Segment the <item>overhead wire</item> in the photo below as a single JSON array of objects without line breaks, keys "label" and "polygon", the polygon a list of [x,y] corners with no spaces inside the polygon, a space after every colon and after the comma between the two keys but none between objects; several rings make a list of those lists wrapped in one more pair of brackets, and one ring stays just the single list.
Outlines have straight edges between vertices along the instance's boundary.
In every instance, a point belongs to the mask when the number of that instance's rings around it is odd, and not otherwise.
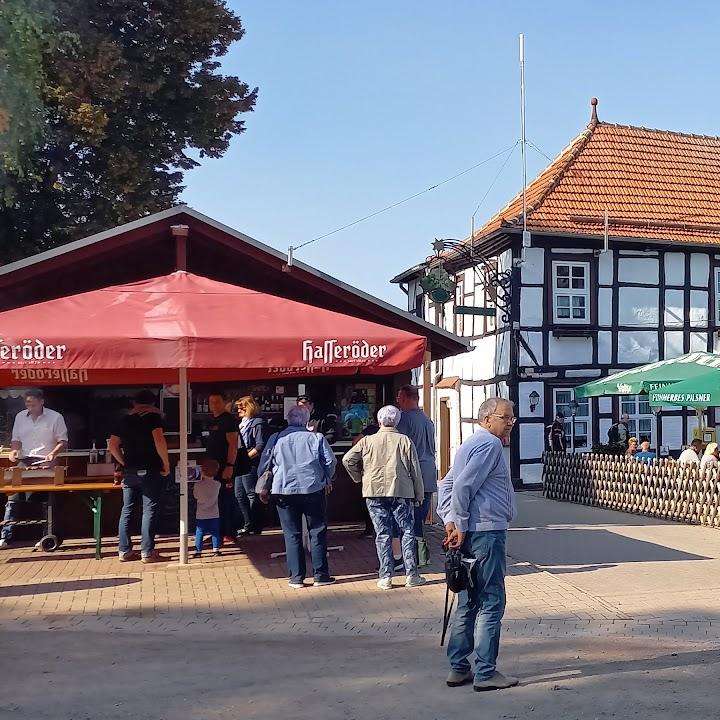
[{"label": "overhead wire", "polygon": [[318,241],[324,239],[395,208],[433,190],[438,188],[464,175],[512,150],[517,146],[517,141],[514,145],[504,149],[481,161],[451,176],[436,183],[425,189],[357,219],[353,221],[298,245],[290,248],[293,251],[298,250]]}]

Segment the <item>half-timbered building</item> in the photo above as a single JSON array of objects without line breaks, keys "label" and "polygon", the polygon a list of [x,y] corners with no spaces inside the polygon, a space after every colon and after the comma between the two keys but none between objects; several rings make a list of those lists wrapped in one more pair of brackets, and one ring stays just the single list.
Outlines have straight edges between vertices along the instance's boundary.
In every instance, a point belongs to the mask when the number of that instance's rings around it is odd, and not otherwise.
[{"label": "half-timbered building", "polygon": [[[527,231],[523,236],[523,197],[519,194],[470,238],[438,247],[438,254],[392,279],[407,292],[409,310],[444,328],[473,341],[474,351],[433,363],[422,393],[438,427],[441,467],[447,468],[459,443],[476,429],[477,408],[486,397],[499,394],[515,401],[519,422],[507,456],[517,485],[534,485],[541,481],[544,429],[558,411],[565,412],[567,434],[571,434],[570,406],[574,386],[624,368],[693,351],[719,351],[720,314],[720,138],[599,122],[593,99],[591,123],[526,189]],[[630,415],[630,431],[674,452],[689,441],[696,418],[693,411],[665,408],[656,423],[644,396],[579,400],[574,425],[574,449],[579,452],[606,441],[609,426],[622,412]],[[421,288],[422,279],[440,264],[456,280],[455,297],[445,303],[434,303]],[[483,315],[481,308],[497,308],[493,316]]]}]

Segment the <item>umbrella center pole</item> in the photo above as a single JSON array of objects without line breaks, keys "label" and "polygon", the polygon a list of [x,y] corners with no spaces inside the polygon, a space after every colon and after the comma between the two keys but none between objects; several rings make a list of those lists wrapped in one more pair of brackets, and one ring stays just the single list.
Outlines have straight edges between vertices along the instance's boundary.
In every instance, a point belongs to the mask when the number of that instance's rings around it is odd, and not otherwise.
[{"label": "umbrella center pole", "polygon": [[180,483],[180,523],[179,546],[179,565],[188,565],[188,399],[187,368],[179,368],[179,420],[180,442],[179,469]]}]

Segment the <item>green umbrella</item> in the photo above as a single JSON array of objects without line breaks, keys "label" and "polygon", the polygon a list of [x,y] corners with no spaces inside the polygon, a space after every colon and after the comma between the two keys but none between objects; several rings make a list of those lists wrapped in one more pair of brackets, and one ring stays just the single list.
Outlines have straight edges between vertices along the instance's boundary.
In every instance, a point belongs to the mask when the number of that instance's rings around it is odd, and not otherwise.
[{"label": "green umbrella", "polygon": [[[695,381],[694,390],[689,390],[688,394],[699,391],[708,394],[702,382],[709,382],[720,387],[720,355],[700,352],[694,352],[673,359],[660,361],[622,371],[575,388],[575,396],[579,398],[612,395],[634,395],[651,392],[651,403],[661,405],[670,404],[664,401],[652,402],[652,392],[661,390],[669,385],[689,381]],[[704,402],[703,407],[713,403]],[[720,397],[720,388],[716,395]],[[689,404],[677,402],[672,404]],[[715,383],[711,382],[716,377]]]},{"label": "green umbrella", "polygon": [[650,391],[649,396],[650,404],[655,406],[662,405],[676,405],[693,407],[699,409],[720,405],[720,372],[715,368],[713,372],[681,382],[674,383],[661,389]]}]

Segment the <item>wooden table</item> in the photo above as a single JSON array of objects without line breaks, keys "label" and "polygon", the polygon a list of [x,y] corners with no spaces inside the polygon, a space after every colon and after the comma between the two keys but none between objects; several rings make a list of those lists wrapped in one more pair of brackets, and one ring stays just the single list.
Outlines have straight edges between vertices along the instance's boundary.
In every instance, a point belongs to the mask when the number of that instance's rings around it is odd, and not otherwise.
[{"label": "wooden table", "polygon": [[[0,485],[0,493],[8,495],[17,493],[44,492],[51,493],[50,498],[53,498],[53,493],[66,492],[78,492],[83,499],[93,515],[93,533],[95,541],[95,556],[97,560],[101,559],[101,530],[102,498],[105,493],[122,490],[121,486],[107,479],[86,477],[79,477],[75,478],[67,478],[63,484],[56,485],[51,483],[42,484],[36,483],[31,483],[20,485]],[[52,500],[47,505],[47,511],[45,521],[48,536],[53,534],[53,523]],[[37,521],[17,521],[18,524]]]}]

